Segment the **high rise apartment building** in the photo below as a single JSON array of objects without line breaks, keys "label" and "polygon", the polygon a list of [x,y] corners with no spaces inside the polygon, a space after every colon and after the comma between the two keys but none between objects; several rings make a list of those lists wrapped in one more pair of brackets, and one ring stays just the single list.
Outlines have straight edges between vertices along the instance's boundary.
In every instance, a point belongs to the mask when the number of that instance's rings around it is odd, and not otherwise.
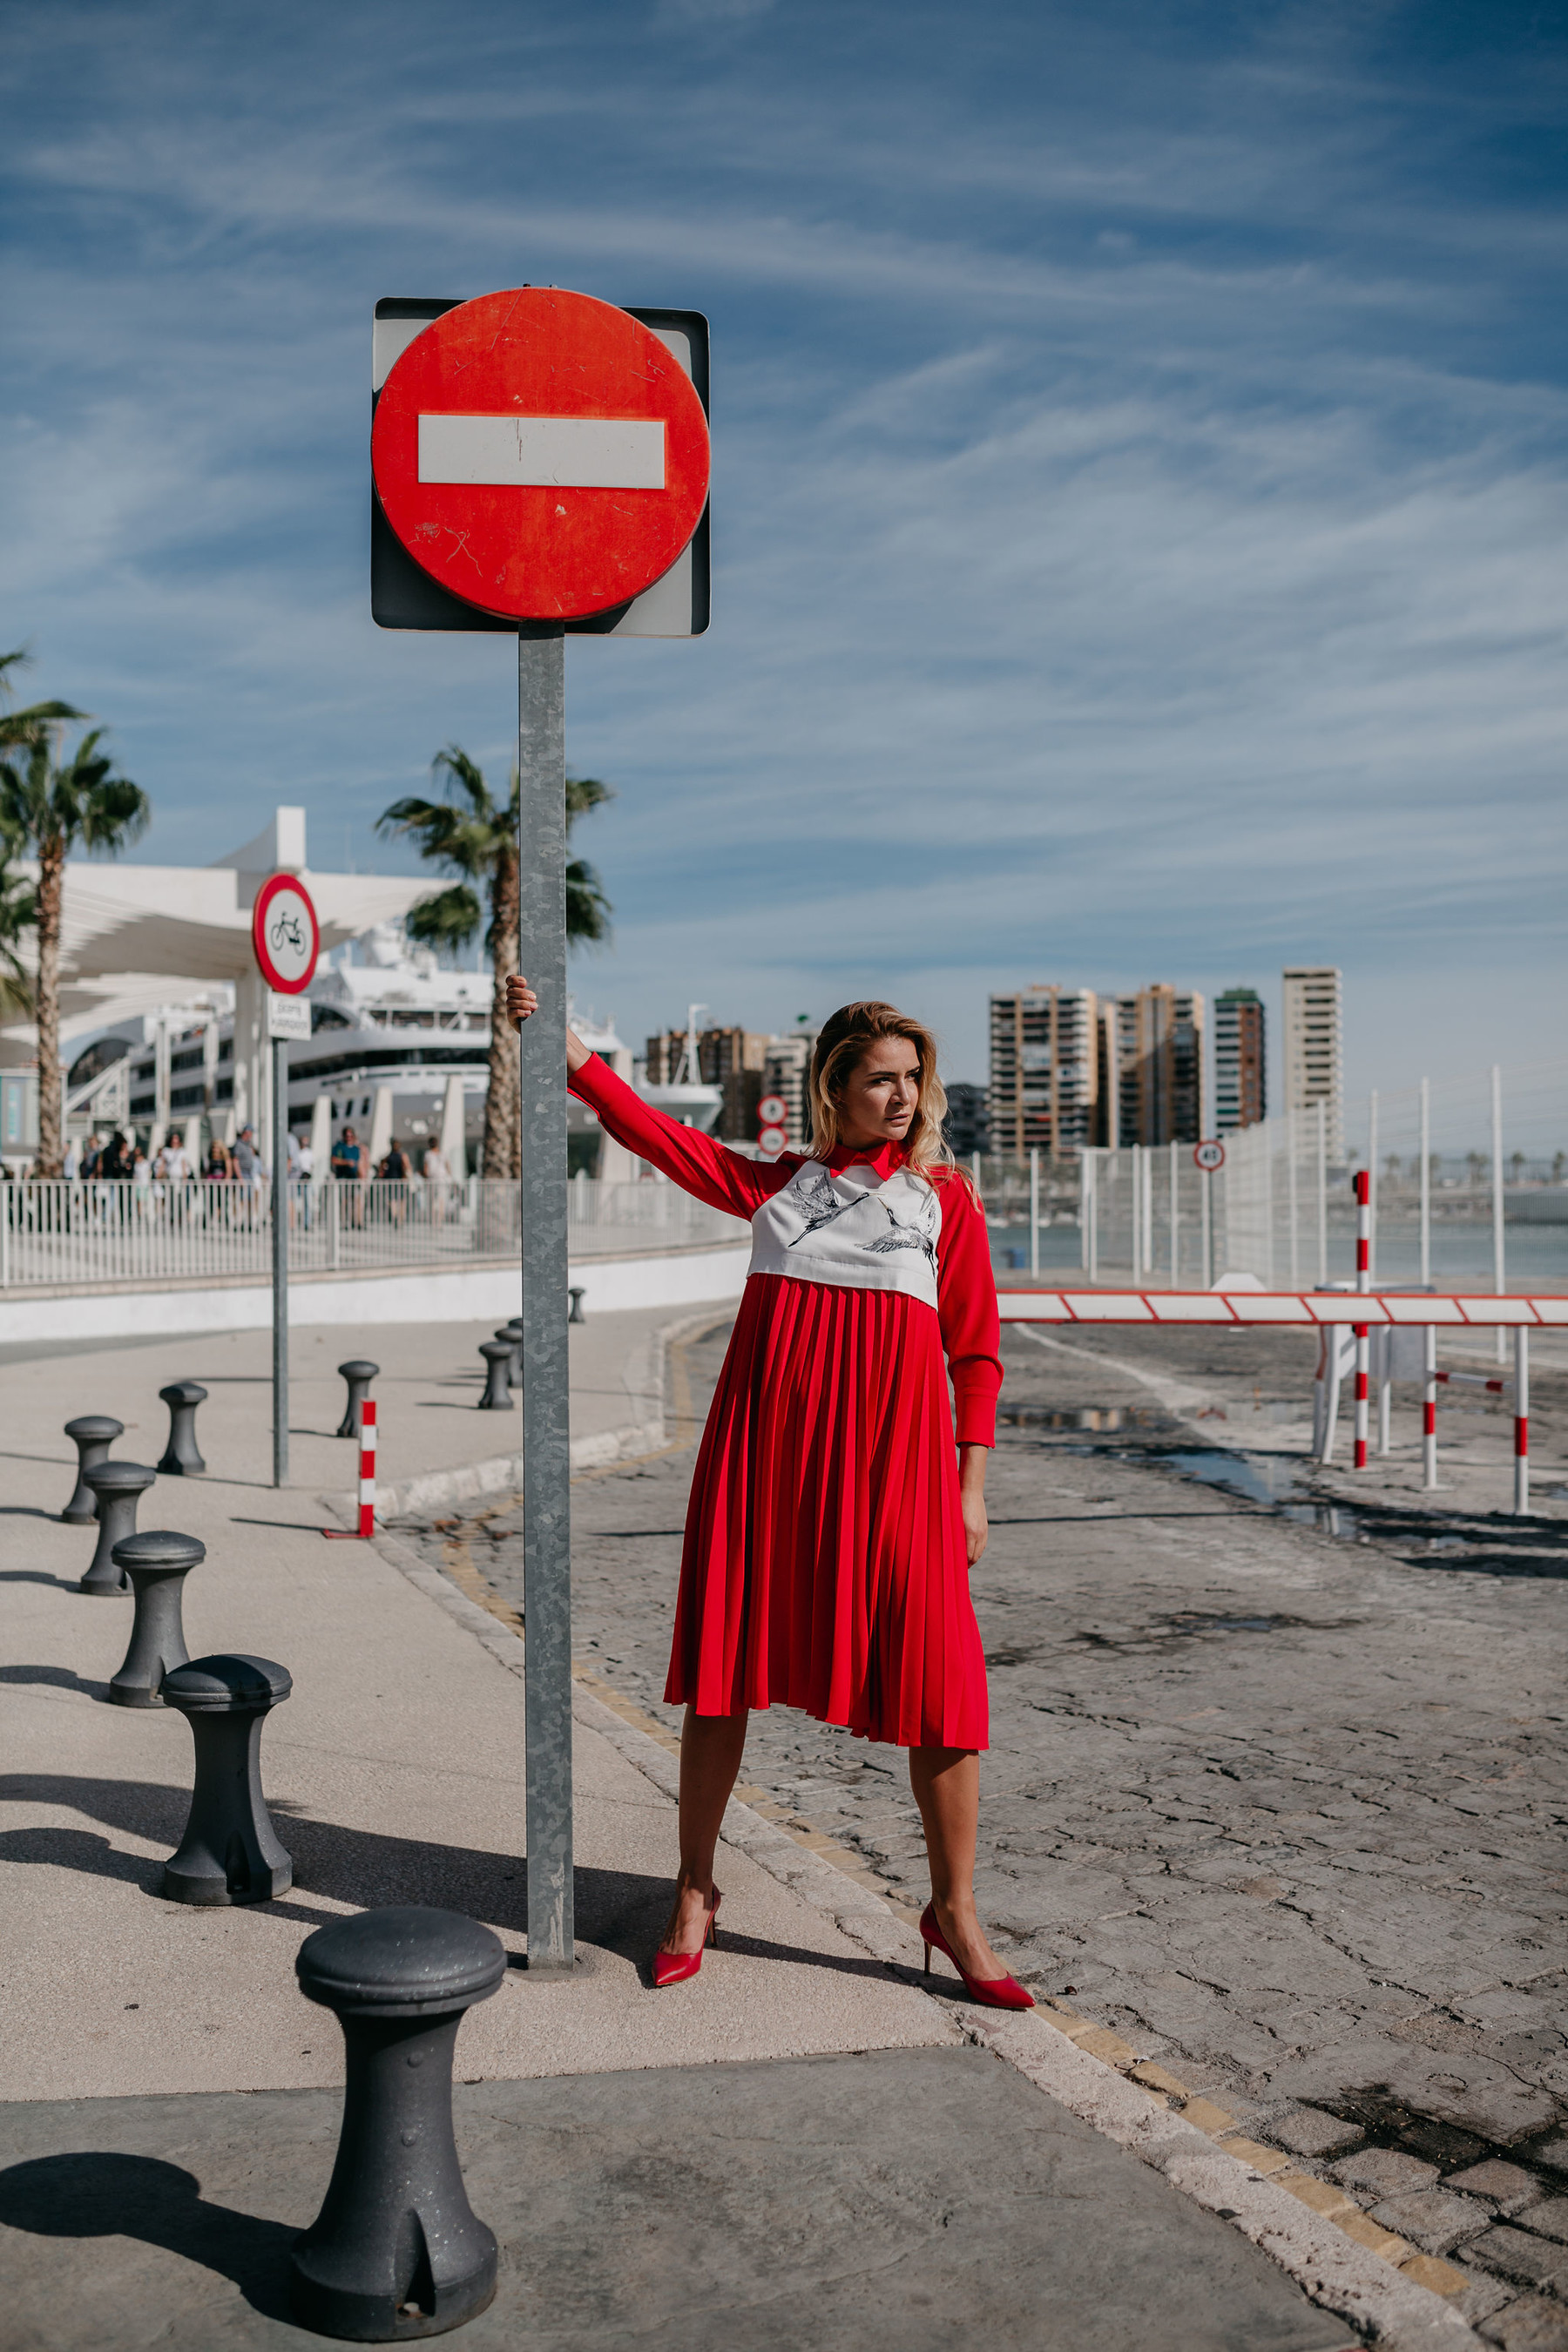
[{"label": "high rise apartment building", "polygon": [[1115,999],[1113,1023],[1104,1025],[1101,1041],[1105,1059],[1114,1067],[1115,1124],[1106,1128],[1106,1139],[1125,1147],[1201,1141],[1204,1138],[1204,996],[1161,982]]},{"label": "high rise apartment building", "polygon": [[994,1152],[1021,1153],[1036,1149],[1058,1157],[1071,1157],[1097,1140],[1095,1115],[1099,1093],[1096,995],[1093,991],[1038,983],[1014,994],[995,994],[990,998],[990,1081],[988,1094],[990,1148]]},{"label": "high rise apartment building", "polygon": [[1256,991],[1239,987],[1224,991],[1215,998],[1214,1008],[1215,1066],[1214,1130],[1219,1136],[1261,1122],[1267,1111],[1265,1008]]},{"label": "high rise apartment building", "polygon": [[1315,1114],[1319,1102],[1325,1106],[1325,1133],[1328,1159],[1335,1163],[1344,1160],[1342,971],[1331,967],[1290,967],[1283,971],[1283,1108],[1298,1114]]},{"label": "high rise apartment building", "polygon": [[810,1065],[816,1040],[816,1032],[798,1032],[767,1039],[763,1070],[763,1090],[780,1097],[787,1106],[784,1126],[789,1149],[805,1149],[810,1142],[813,1128],[809,1093]]}]

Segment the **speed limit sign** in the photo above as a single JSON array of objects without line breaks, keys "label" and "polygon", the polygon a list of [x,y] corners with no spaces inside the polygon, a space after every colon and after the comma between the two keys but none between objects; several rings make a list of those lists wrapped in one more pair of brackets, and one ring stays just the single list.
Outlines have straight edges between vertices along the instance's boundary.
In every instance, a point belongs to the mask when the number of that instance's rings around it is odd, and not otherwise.
[{"label": "speed limit sign", "polygon": [[760,1127],[763,1129],[783,1126],[787,1118],[787,1107],[783,1097],[775,1094],[769,1094],[760,1100],[757,1114]]},{"label": "speed limit sign", "polygon": [[1217,1140],[1204,1140],[1194,1146],[1193,1155],[1195,1165],[1206,1172],[1215,1172],[1224,1166],[1226,1159],[1225,1146]]}]

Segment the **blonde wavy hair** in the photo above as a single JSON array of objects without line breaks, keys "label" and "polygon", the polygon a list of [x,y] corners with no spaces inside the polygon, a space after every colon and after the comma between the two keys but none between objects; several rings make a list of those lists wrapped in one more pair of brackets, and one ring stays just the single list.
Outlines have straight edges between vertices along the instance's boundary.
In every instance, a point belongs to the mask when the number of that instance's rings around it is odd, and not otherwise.
[{"label": "blonde wavy hair", "polygon": [[924,1025],[887,1003],[866,1001],[845,1005],[831,1015],[816,1039],[809,1076],[809,1097],[813,1126],[812,1156],[819,1158],[831,1151],[840,1140],[840,1100],[847,1081],[864,1055],[879,1040],[895,1036],[913,1045],[918,1056],[919,1088],[915,1112],[903,1144],[908,1167],[928,1181],[934,1170],[952,1170],[957,1164],[942,1131],[948,1100],[937,1071],[937,1045],[933,1034]]}]

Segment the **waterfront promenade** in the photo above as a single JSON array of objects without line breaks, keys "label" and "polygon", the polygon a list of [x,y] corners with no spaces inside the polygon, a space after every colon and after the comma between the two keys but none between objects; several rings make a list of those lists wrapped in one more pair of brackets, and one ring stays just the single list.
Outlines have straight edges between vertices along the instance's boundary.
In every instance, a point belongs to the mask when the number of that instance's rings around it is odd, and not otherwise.
[{"label": "waterfront promenade", "polygon": [[[0,2063],[0,2233],[11,2340],[25,2347],[305,2344],[280,2302],[290,2234],[312,2217],[331,2164],[341,2074],[337,2028],[294,1990],[292,1954],[312,1927],[365,1906],[408,1899],[451,1906],[495,1927],[514,1961],[501,1993],[468,2016],[458,2044],[458,2131],[474,2204],[503,2241],[501,2294],[464,2339],[477,2346],[835,2346],[937,2352],[965,2332],[999,2344],[1210,2352],[1335,2352],[1361,2339],[1423,2348],[1474,2340],[1454,2301],[1423,2284],[1417,2235],[1341,2226],[1348,2198],[1309,2148],[1289,2152],[1289,2116],[1328,2112],[1316,2083],[1241,2100],[1213,2021],[1142,2022],[1152,1954],[1102,1916],[1124,1879],[1100,1814],[1117,1740],[1139,1743],[1157,1781],[1164,1741],[1204,1741],[1135,1677],[1066,1718],[1046,1683],[1019,1685],[1028,1612],[1085,1603],[1045,1573],[1031,1519],[1089,1526],[1106,1622],[1122,1574],[1159,1575],[1161,1607],[1184,1609],[1196,1560],[1215,1593],[1249,1557],[1262,1614],[1275,1528],[1246,1518],[1241,1556],[1214,1539],[1240,1510],[1205,1491],[1201,1551],[1109,1524],[1111,1484],[1174,1475],[1082,1452],[1084,1433],[1015,1423],[998,1463],[995,1546],[976,1583],[998,1706],[981,1885],[1015,1959],[1058,2005],[1006,2025],[922,1989],[907,1906],[918,1875],[896,1761],[778,1715],[760,1723],[721,1859],[725,1935],[695,1983],[656,1997],[647,1984],[675,1854],[670,1722],[653,1693],[693,1433],[730,1309],[716,1304],[655,1345],[659,1317],[602,1318],[574,1333],[574,1428],[604,1451],[578,1477],[578,1971],[571,1983],[529,1981],[521,1859],[523,1692],[512,1494],[461,1491],[515,1444],[517,1417],[477,1412],[479,1326],[377,1331],[384,1478],[404,1482],[404,1515],[374,1546],[323,1542],[319,1496],[349,1490],[334,1346],[312,1349],[294,1387],[294,1486],[270,1489],[264,1333],[11,1359],[4,1519],[6,1724],[0,1830],[7,2032]],[[154,1890],[184,1818],[191,1741],[177,1717],[104,1705],[130,1610],[75,1591],[91,1537],[53,1517],[70,1484],[66,1418],[108,1409],[129,1423],[117,1453],[154,1459],[163,1433],[157,1388],[178,1372],[204,1380],[205,1479],[158,1482],[141,1522],[187,1528],[209,1548],[186,1596],[190,1648],[258,1651],[291,1668],[295,1695],[267,1724],[262,1776],[296,1883],[277,1903],[216,1913],[165,1906]],[[1252,1895],[1152,1841],[1128,1919],[1166,1883],[1223,1944]],[[1057,1389],[1016,1363],[1011,1409],[1051,1412]],[[1197,1637],[1173,1671],[1201,1681],[1219,1637]],[[1145,2042],[1180,2093],[1133,2074]],[[1076,1666],[1115,1662],[1110,1640],[1069,1649]],[[1300,1567],[1294,1617],[1322,1613]],[[1531,2299],[1516,2284],[1478,2319]]]}]

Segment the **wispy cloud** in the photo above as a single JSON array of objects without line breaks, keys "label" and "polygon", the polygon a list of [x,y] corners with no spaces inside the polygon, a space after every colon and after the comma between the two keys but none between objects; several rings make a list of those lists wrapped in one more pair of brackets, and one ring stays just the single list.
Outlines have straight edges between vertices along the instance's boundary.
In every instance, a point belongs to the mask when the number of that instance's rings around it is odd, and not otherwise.
[{"label": "wispy cloud", "polygon": [[1197,11],[791,5],[638,0],[579,13],[408,5],[271,12],[265,35],[184,5],[125,11],[59,1],[7,44],[7,517],[0,593],[47,687],[92,703],[159,808],[148,856],[214,856],[259,800],[305,799],[321,857],[387,861],[369,822],[454,736],[499,768],[509,757],[508,665],[489,639],[380,637],[364,609],[369,303],[382,291],[469,293],[526,277],[706,308],[715,320],[717,620],[698,646],[574,645],[569,658],[574,760],[621,786],[592,841],[616,906],[616,945],[583,980],[637,1034],[694,993],[762,1024],[868,987],[908,990],[977,1074],[986,989],[1020,979],[1267,981],[1287,957],[1324,954],[1348,967],[1353,1056],[1373,1068],[1459,1051],[1451,992],[1520,1053],[1546,1009],[1563,866],[1561,793],[1568,503],[1562,313],[1563,51],[1497,38],[1495,15],[1447,11],[1442,45],[1410,14],[1273,6],[1238,24]]}]

